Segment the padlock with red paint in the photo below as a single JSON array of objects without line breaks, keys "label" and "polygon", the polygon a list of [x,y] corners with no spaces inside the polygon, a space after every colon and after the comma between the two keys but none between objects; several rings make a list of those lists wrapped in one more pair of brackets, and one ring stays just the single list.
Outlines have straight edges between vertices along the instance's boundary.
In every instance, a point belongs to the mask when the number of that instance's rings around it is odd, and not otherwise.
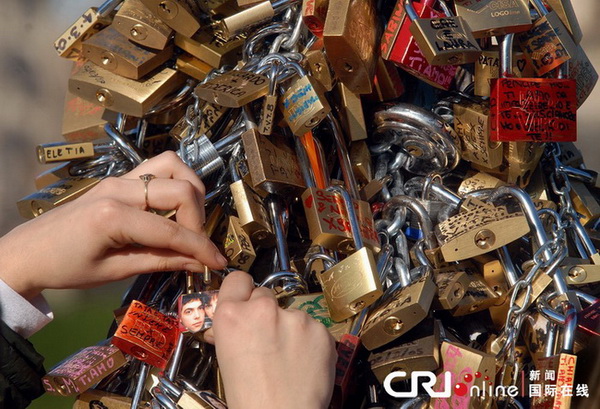
[{"label": "padlock with red paint", "polygon": [[[450,65],[438,66],[430,65],[416,42],[410,30],[411,22],[406,14],[402,0],[398,0],[381,40],[381,54],[384,59],[391,61],[411,74],[435,87],[446,90],[450,88],[456,73],[457,67]],[[424,0],[420,2],[414,1],[413,5],[420,18],[440,17],[444,15],[433,8],[437,0]]]},{"label": "padlock with red paint", "polygon": [[134,300],[128,309],[111,342],[124,352],[142,361],[163,369],[165,368],[174,351],[179,331],[177,319],[164,314],[138,301]]},{"label": "padlock with red paint", "polygon": [[[512,33],[505,36],[502,42],[500,62],[500,70],[501,78],[491,80],[490,112],[490,141],[513,142],[517,141],[528,142],[572,142],[577,140],[577,124],[576,117],[577,107],[576,82],[570,79],[556,78],[516,78],[511,76]],[[567,68],[564,64],[561,71]]]}]

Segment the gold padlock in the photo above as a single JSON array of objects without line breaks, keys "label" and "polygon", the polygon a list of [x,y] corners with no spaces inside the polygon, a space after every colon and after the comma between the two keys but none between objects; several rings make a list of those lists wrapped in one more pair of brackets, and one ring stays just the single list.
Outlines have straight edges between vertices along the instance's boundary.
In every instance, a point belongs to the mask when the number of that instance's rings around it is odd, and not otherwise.
[{"label": "gold padlock", "polygon": [[326,92],[332,91],[335,83],[335,79],[330,67],[329,61],[322,49],[311,49],[305,52],[306,59],[311,76],[319,83]]},{"label": "gold padlock", "polygon": [[115,15],[112,26],[123,35],[136,43],[146,47],[161,50],[165,48],[171,37],[173,30],[161,20],[152,13],[141,0],[125,0]]},{"label": "gold padlock", "polygon": [[174,30],[179,33],[188,37],[192,36],[197,32],[200,27],[200,23],[196,17],[202,15],[202,13],[197,2],[193,1],[179,0],[141,0],[144,5],[157,17]]},{"label": "gold padlock", "polygon": [[67,91],[64,107],[62,126],[62,135],[65,140],[69,142],[82,142],[105,138],[104,125],[108,122],[115,123],[117,117],[117,113],[106,109],[94,103],[85,100]]},{"label": "gold padlock", "polygon": [[457,265],[452,265],[435,269],[433,274],[436,286],[437,286],[437,299],[443,310],[444,309],[454,309],[466,295],[471,280],[468,273],[464,270],[472,268],[472,265],[461,263]]},{"label": "gold padlock", "polygon": [[351,141],[357,141],[367,139],[367,132],[361,98],[359,94],[354,93],[341,82],[336,85],[336,95],[338,103],[338,110],[341,124],[344,130],[346,135],[348,135]]},{"label": "gold padlock", "polygon": [[57,142],[59,143],[42,144],[37,146],[36,150],[39,163],[43,164],[67,161],[75,159],[92,158],[95,154],[94,144],[90,142],[74,143],[69,143]]},{"label": "gold padlock", "polygon": [[92,102],[114,111],[137,117],[143,116],[164,97],[182,86],[185,81],[185,76],[175,70],[166,67],[157,72],[153,73],[139,81],[124,78],[97,66],[88,61],[79,71],[71,76],[69,80],[69,91],[85,100]]},{"label": "gold padlock", "polygon": [[104,391],[94,389],[90,389],[77,397],[77,399],[73,405],[73,409],[86,409],[98,407],[98,408],[117,409],[130,409],[132,402],[131,398]]},{"label": "gold padlock", "polygon": [[188,54],[182,53],[177,58],[175,66],[177,70],[182,72],[199,81],[203,81],[208,75],[213,68],[207,64]]},{"label": "gold padlock", "polygon": [[473,191],[484,189],[494,189],[500,186],[505,185],[505,182],[491,175],[484,172],[480,172],[472,173],[472,172],[467,174],[467,177],[463,179],[457,191],[458,195],[463,196]]},{"label": "gold padlock", "polygon": [[210,80],[205,83],[198,85],[193,92],[200,98],[206,101],[227,107],[236,108],[247,104],[267,94],[269,86],[269,80],[266,76],[246,71],[229,71]]},{"label": "gold padlock", "polygon": [[210,29],[203,29],[190,38],[177,33],[175,36],[175,45],[179,47],[188,53],[207,64],[213,68],[219,68],[224,65],[234,65],[242,58],[242,50],[246,37],[243,35],[236,36],[228,40],[224,38],[219,31]]},{"label": "gold padlock", "polygon": [[130,41],[111,25],[105,28],[93,36],[82,43],[82,53],[85,58],[97,65],[107,70],[124,77],[137,80],[141,78],[162,64],[170,58],[173,52],[173,46],[166,47],[162,50],[157,52],[138,45]]},{"label": "gold padlock", "polygon": [[[490,79],[499,78],[500,56],[499,48],[495,46],[484,50],[475,63],[475,83],[474,94],[480,96],[490,96]],[[512,63],[513,61],[512,73],[519,78],[531,78],[535,76],[533,68],[530,62],[526,59],[521,51],[513,50],[512,55]]]},{"label": "gold padlock", "polygon": [[256,257],[255,251],[252,245],[251,239],[242,227],[239,218],[230,215],[227,234],[223,244],[225,257],[229,260],[228,267],[245,271],[249,271],[250,268]]}]

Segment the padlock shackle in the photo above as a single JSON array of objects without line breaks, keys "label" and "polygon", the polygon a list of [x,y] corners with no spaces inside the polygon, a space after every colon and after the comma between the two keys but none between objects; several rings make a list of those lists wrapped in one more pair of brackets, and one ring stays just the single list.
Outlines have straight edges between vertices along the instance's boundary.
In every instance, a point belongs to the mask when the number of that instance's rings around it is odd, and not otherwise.
[{"label": "padlock shackle", "polygon": [[351,232],[355,245],[356,251],[364,247],[364,244],[360,232],[360,227],[358,223],[358,218],[353,205],[353,200],[347,190],[340,186],[333,185],[326,188],[327,191],[339,194],[342,198],[348,216],[348,220],[350,224]]},{"label": "padlock shackle", "polygon": [[578,320],[577,311],[574,305],[567,301],[563,301],[561,304],[565,318],[565,324],[563,334],[563,348],[562,352],[569,353],[573,353],[573,351]]},{"label": "padlock shackle", "polygon": [[505,35],[502,39],[500,46],[500,57],[499,66],[500,78],[507,78],[513,75],[513,54],[512,56],[513,49],[514,37],[514,33],[510,33]]},{"label": "padlock shackle", "polygon": [[304,275],[304,280],[308,282],[312,271],[312,264],[317,260],[323,261],[325,269],[327,270],[333,267],[337,262],[334,258],[326,254],[322,253],[316,253],[311,255],[307,261],[305,268]]},{"label": "padlock shackle", "polygon": [[382,217],[388,219],[392,218],[396,210],[403,207],[408,208],[417,217],[419,225],[423,233],[423,237],[424,243],[427,249],[434,249],[436,246],[436,239],[434,234],[432,221],[423,205],[415,198],[403,195],[399,195],[391,198],[384,206],[382,213]]},{"label": "padlock shackle", "polygon": [[448,5],[445,0],[440,0],[439,3],[441,8],[447,17],[452,17],[456,16],[454,14]]},{"label": "padlock shackle", "polygon": [[531,0],[531,4],[532,3],[534,7],[540,15],[542,17],[546,16],[549,12],[549,11],[546,6],[545,6],[541,0]]},{"label": "padlock shackle", "polygon": [[145,160],[141,151],[135,146],[125,139],[125,137],[119,132],[115,126],[110,123],[106,123],[104,126],[104,130],[110,138],[114,141],[116,146],[134,166],[138,166],[140,164]]},{"label": "padlock shackle", "polygon": [[167,381],[172,384],[175,379],[180,367],[181,361],[183,355],[183,351],[185,343],[185,337],[183,332],[181,332],[178,337],[177,345],[173,354],[170,361],[166,371],[166,377],[165,381]]},{"label": "padlock shackle", "polygon": [[169,409],[178,409],[178,407],[176,403],[169,397],[167,395],[159,386],[156,386],[152,389],[151,393],[164,408]]},{"label": "padlock shackle", "polygon": [[107,0],[99,6],[97,10],[97,12],[100,17],[105,17],[109,15],[114,9],[121,4],[123,0]]},{"label": "padlock shackle", "polygon": [[135,408],[139,407],[142,395],[145,389],[145,385],[149,370],[149,364],[145,363],[146,362],[141,362],[140,368],[138,372],[138,376],[134,392],[132,399],[131,407]]},{"label": "padlock shackle", "polygon": [[306,149],[304,145],[299,137],[294,137],[294,143],[295,151],[297,156],[301,171],[305,184],[307,188],[316,188],[316,180],[313,169],[307,154]]},{"label": "padlock shackle", "polygon": [[[166,377],[159,377],[159,384],[162,390],[168,395],[169,395],[174,399],[178,400],[183,393],[183,389],[175,384],[174,382]],[[179,335],[183,336],[183,332]]]},{"label": "padlock shackle", "polygon": [[276,248],[279,267],[279,271],[291,271],[290,261],[287,244],[287,239],[285,231],[285,219],[287,216],[287,209],[284,208],[281,198],[277,195],[270,194],[266,199],[266,204],[275,236],[276,242]]},{"label": "padlock shackle", "polygon": [[411,0],[404,0],[404,8],[408,17],[412,21],[419,19],[419,16],[415,9],[413,5],[413,1]]},{"label": "padlock shackle", "polygon": [[352,167],[345,139],[342,130],[338,121],[331,111],[327,115],[327,119],[331,127],[334,137],[335,144],[343,177],[347,191],[352,199],[359,200],[360,197],[356,180]]}]

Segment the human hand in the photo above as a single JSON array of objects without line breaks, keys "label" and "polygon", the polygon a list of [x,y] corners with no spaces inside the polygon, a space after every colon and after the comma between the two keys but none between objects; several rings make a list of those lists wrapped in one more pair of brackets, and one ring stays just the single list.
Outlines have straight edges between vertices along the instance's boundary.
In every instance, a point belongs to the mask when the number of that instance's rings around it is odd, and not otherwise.
[{"label": "human hand", "polygon": [[[0,239],[0,278],[28,300],[47,288],[87,288],[122,279],[141,273],[176,270],[204,271],[204,264],[211,268],[220,269],[226,265],[226,261],[204,231],[204,187],[197,175],[172,152],[166,152],[143,163],[122,177],[105,179],[84,195],[19,226]],[[138,176],[148,173],[154,174],[156,178],[150,181],[148,187],[148,205],[157,210],[177,210],[175,222],[146,210],[144,183]]]},{"label": "human hand", "polygon": [[300,409],[327,408],[332,396],[336,360],[335,341],[322,324],[314,320],[304,312],[297,310],[285,310],[279,307],[272,290],[263,287],[255,288],[251,276],[239,270],[227,275],[221,286],[212,328],[205,333],[205,340],[215,343],[218,362],[223,379],[227,402],[230,409],[266,409],[273,408]]}]

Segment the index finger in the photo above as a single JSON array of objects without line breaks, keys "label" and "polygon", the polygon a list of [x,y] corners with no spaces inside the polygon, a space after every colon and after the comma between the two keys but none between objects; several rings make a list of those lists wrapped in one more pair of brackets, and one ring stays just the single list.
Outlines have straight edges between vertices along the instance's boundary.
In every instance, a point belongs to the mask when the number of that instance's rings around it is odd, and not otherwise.
[{"label": "index finger", "polygon": [[248,301],[254,288],[254,284],[252,276],[242,271],[234,271],[226,276],[219,290],[219,304],[228,301]]}]

